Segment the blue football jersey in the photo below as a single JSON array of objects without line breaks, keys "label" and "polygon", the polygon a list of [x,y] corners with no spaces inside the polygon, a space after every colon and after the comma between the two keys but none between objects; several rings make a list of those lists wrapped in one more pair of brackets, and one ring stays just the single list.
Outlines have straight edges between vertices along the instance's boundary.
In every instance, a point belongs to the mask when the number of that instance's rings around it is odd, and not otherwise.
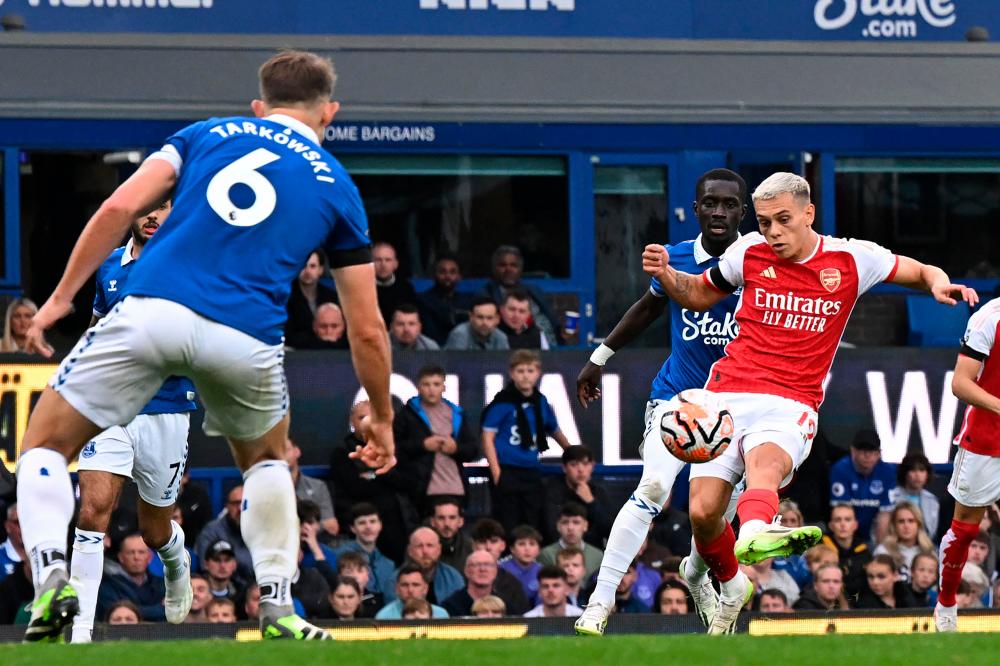
[{"label": "blue football jersey", "polygon": [[324,245],[333,268],[370,262],[368,223],[358,190],[343,167],[319,145],[317,135],[303,123],[291,117],[275,114],[263,119],[239,117],[207,120],[188,126],[168,139],[163,149],[149,158],[170,161],[178,174],[170,221],[151,238],[130,281],[128,294],[161,298],[181,304],[202,315],[272,345],[281,343],[291,285],[313,250]]},{"label": "blue football jersey", "polygon": [[[138,264],[132,257],[132,242],[131,238],[127,245],[114,250],[96,272],[96,290],[93,311],[94,315],[99,318],[106,316],[123,298],[130,275]],[[171,375],[147,405],[141,410],[140,414],[184,413],[196,410],[195,395],[195,387],[189,379]]]},{"label": "blue football jersey", "polygon": [[[739,301],[740,290],[725,298],[706,312],[696,312],[683,308],[671,299],[671,353],[652,383],[650,399],[668,400],[683,390],[704,387],[711,367],[724,353],[724,348],[738,334],[738,326],[733,315]],[[700,236],[692,241],[685,241],[667,248],[670,256],[669,264],[677,270],[698,275],[718,264],[719,258],[709,254],[703,247]],[[650,289],[657,296],[668,297],[657,279],[652,277]]]}]

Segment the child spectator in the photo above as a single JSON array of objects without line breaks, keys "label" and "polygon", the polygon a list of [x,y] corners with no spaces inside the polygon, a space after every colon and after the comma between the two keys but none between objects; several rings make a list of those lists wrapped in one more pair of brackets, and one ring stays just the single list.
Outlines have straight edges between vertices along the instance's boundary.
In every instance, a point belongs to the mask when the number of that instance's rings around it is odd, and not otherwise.
[{"label": "child spectator", "polygon": [[500,523],[490,518],[480,518],[473,526],[471,533],[474,550],[488,550],[498,561],[502,560],[502,555],[506,548],[506,531]]},{"label": "child spectator", "polygon": [[111,625],[127,625],[138,624],[143,621],[138,607],[130,601],[123,599],[112,604],[109,609],[107,616],[107,623]]},{"label": "child spectator", "polygon": [[235,609],[235,604],[231,599],[225,598],[214,598],[207,604],[206,611],[207,619],[209,623],[235,623],[237,619]]},{"label": "child spectator", "polygon": [[545,566],[538,573],[539,587],[539,595],[541,602],[536,607],[524,614],[524,617],[576,617],[582,614],[583,610],[568,603],[567,598],[568,589],[565,572],[557,567],[553,566]]},{"label": "child spectator", "polygon": [[339,576],[352,578],[357,581],[361,589],[361,605],[356,613],[356,617],[367,618],[373,618],[375,614],[384,604],[384,596],[379,592],[374,592],[369,589],[370,575],[367,556],[363,553],[350,551],[345,553],[338,559],[337,570]]},{"label": "child spectator", "polygon": [[547,537],[550,541],[557,538],[553,531],[561,506],[568,502],[575,502],[586,508],[589,527],[584,539],[593,544],[603,545],[608,537],[616,511],[601,483],[593,478],[594,460],[593,454],[587,446],[575,445],[564,450],[562,456],[562,475],[551,478],[547,488],[546,515],[545,527],[550,531]]},{"label": "child spectator", "polygon": [[395,582],[395,563],[380,551],[376,544],[383,529],[379,511],[373,503],[361,502],[352,506],[350,513],[350,530],[354,535],[354,540],[345,543],[336,551],[339,558],[350,552],[363,554],[367,560],[369,573],[365,589],[388,600],[393,598]]},{"label": "child spectator", "polygon": [[986,564],[989,559],[990,551],[990,535],[981,529],[970,544],[967,562],[974,564],[986,571]]},{"label": "child spectator", "polygon": [[939,522],[940,508],[939,498],[925,488],[933,478],[933,469],[928,459],[921,453],[912,453],[905,456],[897,468],[897,486],[890,495],[891,501],[897,505],[902,502],[908,502],[914,505],[920,510],[924,520],[924,526],[932,541],[936,541],[936,536]]},{"label": "child spectator", "polygon": [[559,551],[556,557],[556,563],[566,574],[566,580],[569,590],[567,600],[573,605],[584,608],[589,599],[589,591],[583,588],[583,584],[586,574],[584,554],[580,548],[570,547]]},{"label": "child spectator", "polygon": [[528,602],[533,606],[537,604],[538,584],[537,576],[541,566],[537,561],[540,550],[541,535],[534,527],[523,525],[515,528],[511,533],[510,544],[511,557],[500,564],[500,568],[506,571],[518,579],[524,591]]},{"label": "child spectator", "polygon": [[402,618],[409,620],[427,620],[432,618],[432,611],[431,604],[424,599],[413,598],[406,602],[403,607]]},{"label": "child spectator", "polygon": [[208,581],[204,575],[199,573],[194,573],[191,575],[192,599],[192,604],[188,616],[184,621],[188,623],[198,623],[207,621],[207,617],[205,611],[208,602],[213,598]]},{"label": "child spectator", "polygon": [[604,552],[594,546],[586,543],[583,539],[588,527],[586,510],[577,503],[567,503],[562,507],[556,526],[559,537],[558,541],[542,549],[538,559],[539,563],[544,566],[556,564],[556,556],[560,550],[571,547],[580,548],[584,554],[587,579],[599,568]]},{"label": "child spectator", "polygon": [[650,608],[641,602],[634,593],[634,589],[637,578],[637,565],[636,561],[632,561],[618,586],[616,591],[615,608],[615,613],[645,613],[649,612]]},{"label": "child spectator", "polygon": [[870,609],[910,608],[915,607],[916,603],[907,585],[901,581],[897,565],[894,559],[886,554],[877,554],[866,567],[867,586],[861,593],[854,608]]},{"label": "child spectator", "polygon": [[260,588],[256,583],[252,583],[247,588],[244,601],[243,612],[243,619],[249,621],[258,622],[260,615]]},{"label": "child spectator", "polygon": [[904,501],[896,505],[891,512],[887,537],[875,548],[874,555],[887,554],[895,560],[901,579],[907,583],[910,578],[910,568],[913,558],[921,552],[934,552],[934,546],[924,528],[922,515],[916,505]]},{"label": "child spectator", "polygon": [[536,388],[541,376],[541,361],[538,353],[528,350],[517,350],[510,356],[509,371],[511,381],[484,410],[482,418],[482,439],[485,456],[488,462],[493,483],[493,515],[508,531],[521,524],[527,524],[541,530],[543,520],[544,488],[540,470],[539,455],[548,449],[546,434],[551,435],[564,450],[571,445],[558,426],[554,412],[544,395]]},{"label": "child spectator", "polygon": [[329,601],[332,612],[332,618],[340,620],[352,620],[356,618],[362,602],[361,586],[355,579],[345,576],[339,578],[336,585],[331,587],[331,591],[329,595]]},{"label": "child spectator", "polygon": [[686,586],[677,580],[665,580],[657,589],[654,596],[655,600],[652,610],[653,613],[668,615],[680,615],[693,613],[693,602]]},{"label": "child spectator", "polygon": [[474,602],[472,609],[472,615],[478,618],[496,618],[506,616],[506,607],[502,599],[493,595],[488,595]]},{"label": "child spectator", "polygon": [[932,553],[919,553],[913,560],[911,567],[911,574],[910,589],[918,606],[925,607],[932,607],[936,605],[939,562],[937,556]]},{"label": "child spectator", "polygon": [[[828,534],[823,537],[822,545],[836,553],[840,567],[844,573],[845,594],[850,599],[855,599],[865,585],[865,565],[871,560],[872,554],[864,537],[859,534],[854,508],[848,504],[839,504],[832,507],[828,524]],[[816,570],[810,562],[810,570]]]}]

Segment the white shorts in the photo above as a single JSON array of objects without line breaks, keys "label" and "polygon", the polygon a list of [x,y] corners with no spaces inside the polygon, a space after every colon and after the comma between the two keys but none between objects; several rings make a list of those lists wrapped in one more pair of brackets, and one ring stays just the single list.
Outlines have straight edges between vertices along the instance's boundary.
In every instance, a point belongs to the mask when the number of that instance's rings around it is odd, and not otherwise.
[{"label": "white shorts", "polygon": [[63,361],[49,384],[79,412],[102,429],[130,423],[170,375],[186,376],[194,382],[206,412],[203,428],[208,435],[220,435],[239,440],[253,440],[265,434],[283,418],[288,409],[287,387],[282,365],[284,354],[283,345],[268,345],[242,332],[208,319],[177,303],[157,298],[127,297],[83,336],[78,344]]},{"label": "white shorts", "polygon": [[953,473],[947,489],[957,502],[968,507],[987,507],[1000,500],[1000,457],[990,456],[975,453],[959,447],[953,463]]},{"label": "white shorts", "polygon": [[793,470],[781,483],[782,488],[790,483],[796,470],[809,455],[818,424],[818,416],[815,410],[805,404],[778,396],[767,394],[722,392],[717,394],[728,403],[736,428],[731,444],[718,458],[704,463],[692,465],[690,478],[708,477],[721,479],[735,486],[745,474],[744,456],[751,450],[765,443],[774,443],[791,456]]},{"label": "white shorts", "polygon": [[188,453],[189,413],[174,413],[170,414],[138,415],[126,426],[114,426],[99,434],[84,447],[79,458],[79,471],[101,471],[135,479],[140,497],[147,503],[159,507],[171,506],[176,500]]}]

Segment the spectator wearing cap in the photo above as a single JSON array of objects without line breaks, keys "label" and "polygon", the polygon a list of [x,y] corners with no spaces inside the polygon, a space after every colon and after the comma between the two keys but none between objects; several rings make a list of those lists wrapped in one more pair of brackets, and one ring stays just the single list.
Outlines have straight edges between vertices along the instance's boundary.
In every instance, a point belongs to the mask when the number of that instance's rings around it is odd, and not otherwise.
[{"label": "spectator wearing cap", "polygon": [[417,302],[417,295],[410,281],[397,275],[399,264],[396,249],[388,242],[376,242],[372,249],[372,255],[376,278],[378,304],[384,320],[388,325],[392,320],[393,314],[402,303],[414,304]]},{"label": "spectator wearing cap", "polygon": [[890,499],[894,505],[904,502],[908,502],[916,506],[920,511],[924,520],[924,527],[930,538],[936,541],[940,515],[940,500],[926,488],[933,478],[933,468],[927,457],[920,453],[910,453],[905,456],[897,467],[896,474],[897,487],[890,493]]},{"label": "spectator wearing cap", "polygon": [[881,460],[880,441],[878,434],[871,430],[862,430],[856,434],[850,448],[850,453],[836,462],[830,469],[830,506],[846,503],[854,507],[860,534],[867,540],[874,530],[874,541],[879,542],[886,536],[888,525],[888,513],[894,507],[890,496],[896,485],[896,476],[893,466]]},{"label": "spectator wearing cap", "polygon": [[577,503],[571,501],[563,506],[556,524],[556,529],[560,539],[541,550],[538,560],[543,566],[555,565],[559,551],[571,547],[579,548],[584,554],[587,578],[599,569],[603,554],[602,550],[584,541],[584,536],[588,529],[588,525],[586,509]]},{"label": "spectator wearing cap", "polygon": [[329,488],[323,481],[307,476],[302,473],[299,463],[302,454],[301,450],[290,438],[286,438],[284,453],[294,485],[297,499],[311,501],[318,506],[320,513],[320,523],[323,531],[318,536],[322,541],[339,534],[339,525],[335,516],[333,502]]},{"label": "spectator wearing cap", "polygon": [[377,543],[383,527],[377,507],[369,503],[363,502],[352,506],[350,528],[355,539],[342,544],[336,551],[339,558],[343,558],[348,553],[359,553],[365,557],[369,568],[369,575],[366,587],[368,591],[382,595],[386,599],[392,599],[394,595],[395,575],[396,564],[379,550]]},{"label": "spectator wearing cap", "polygon": [[475,297],[471,294],[460,292],[458,286],[462,278],[460,267],[457,257],[450,254],[441,254],[434,263],[433,270],[434,284],[430,289],[419,294],[417,304],[424,327],[424,333],[436,341],[439,345],[443,345],[449,334],[455,327],[469,320],[471,308]]},{"label": "spectator wearing cap", "polygon": [[465,587],[456,591],[442,603],[442,607],[453,617],[472,616],[472,607],[475,601],[491,594],[502,599],[511,615],[521,615],[530,608],[520,583],[505,590],[498,589],[496,583],[499,569],[497,561],[489,551],[477,550],[468,555],[464,568],[464,572],[467,583]]},{"label": "spectator wearing cap", "polygon": [[556,566],[545,566],[538,572],[539,593],[540,603],[534,608],[525,613],[523,617],[576,617],[582,614],[582,609],[569,603],[568,598],[569,588],[567,584],[565,571]]},{"label": "spectator wearing cap", "polygon": [[208,549],[203,563],[209,584],[210,592],[214,598],[226,598],[234,600],[241,597],[243,592],[241,582],[235,576],[238,566],[233,546],[230,542],[223,540],[215,541]]},{"label": "spectator wearing cap", "polygon": [[446,373],[442,366],[428,365],[419,369],[417,385],[418,395],[408,400],[404,408],[398,411],[393,423],[393,428],[399,462],[395,477],[410,490],[410,499],[423,515],[429,514],[439,499],[448,499],[463,507],[467,493],[467,482],[462,464],[480,459],[480,451],[475,427],[462,408],[444,397]]},{"label": "spectator wearing cap", "polygon": [[433,529],[426,527],[419,527],[411,534],[407,551],[407,561],[418,566],[423,573],[426,580],[430,581],[431,586],[426,598],[432,603],[437,603],[446,599],[466,584],[462,576],[455,568],[440,562],[441,552],[440,536]]},{"label": "spectator wearing cap", "polygon": [[562,506],[570,501],[585,507],[587,512],[588,530],[584,537],[585,541],[597,544],[603,544],[609,536],[613,518],[616,513],[604,487],[593,478],[594,462],[593,454],[588,447],[581,445],[574,445],[565,449],[562,454],[562,465],[563,475],[550,478],[547,489],[546,516],[545,525],[550,532],[547,537],[550,541],[559,538],[554,529]]},{"label": "spectator wearing cap", "polygon": [[200,561],[204,562],[209,547],[218,541],[225,541],[229,543],[236,556],[238,566],[237,571],[241,579],[248,580],[253,578],[253,565],[251,556],[242,536],[240,526],[240,520],[242,508],[243,488],[241,485],[233,488],[228,493],[224,511],[221,516],[205,525],[195,543],[195,550]]},{"label": "spectator wearing cap", "polygon": [[129,534],[121,540],[117,556],[117,560],[121,567],[121,572],[104,576],[99,589],[96,613],[97,617],[105,617],[113,604],[121,600],[127,600],[139,607],[143,618],[150,621],[166,621],[163,604],[165,588],[163,579],[152,575],[147,570],[153,554],[143,540],[141,534]]},{"label": "spectator wearing cap", "polygon": [[[385,620],[402,619],[402,613],[406,603],[413,599],[426,599],[429,591],[430,587],[420,567],[415,564],[404,564],[397,573],[394,594],[395,599],[386,604],[374,617],[378,620]],[[447,619],[449,616],[446,610],[431,603],[432,617],[438,619]]]},{"label": "spectator wearing cap", "polygon": [[[529,308],[528,315],[546,340],[546,345],[543,349],[557,345],[555,324],[557,319],[545,295],[539,290],[523,282],[524,260],[520,249],[511,245],[502,245],[495,250],[492,257],[493,277],[487,281],[484,295],[489,296],[495,303],[503,303],[507,294],[515,289],[527,295],[529,299]],[[517,348],[513,343],[510,348]]]},{"label": "spectator wearing cap", "polygon": [[390,322],[389,332],[392,349],[399,351],[410,351],[439,350],[440,348],[437,342],[422,333],[422,323],[416,306],[411,303],[400,303],[393,312]]},{"label": "spectator wearing cap", "polygon": [[509,350],[510,346],[506,334],[499,330],[500,318],[499,305],[488,296],[482,296],[475,299],[471,305],[471,311],[468,321],[455,326],[448,335],[444,348],[448,350],[473,350],[477,351],[498,350]]}]

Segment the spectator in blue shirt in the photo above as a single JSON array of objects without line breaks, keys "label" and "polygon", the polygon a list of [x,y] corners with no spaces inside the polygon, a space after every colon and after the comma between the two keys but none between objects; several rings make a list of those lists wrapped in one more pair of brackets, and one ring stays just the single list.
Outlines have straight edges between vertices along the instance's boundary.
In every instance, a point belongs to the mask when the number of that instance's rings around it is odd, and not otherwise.
[{"label": "spectator in blue shirt", "polygon": [[536,388],[541,376],[541,359],[536,352],[520,349],[511,354],[509,365],[510,382],[484,410],[482,420],[482,440],[493,483],[493,515],[509,533],[517,525],[526,524],[542,531],[544,519],[543,511],[545,492],[540,470],[539,455],[548,448],[547,435],[551,435],[564,450],[571,445],[558,426],[554,412],[544,395]]},{"label": "spectator in blue shirt", "polygon": [[[427,580],[424,576],[420,567],[415,564],[406,564],[398,570],[394,594],[397,598],[386,605],[375,616],[375,620],[384,620],[401,619],[404,606],[409,601],[413,599],[426,599],[429,591],[429,586]],[[444,609],[431,603],[432,617],[436,619],[446,619],[450,616]]]},{"label": "spectator in blue shirt", "polygon": [[896,485],[896,476],[894,466],[881,460],[880,441],[878,434],[871,430],[862,430],[856,434],[850,448],[850,454],[836,462],[830,469],[830,502],[832,506],[846,503],[854,507],[859,527],[858,533],[868,541],[874,530],[874,541],[879,542],[885,536],[888,524],[888,513],[894,507],[890,496]]},{"label": "spectator in blue shirt", "polygon": [[428,527],[419,527],[411,534],[407,554],[407,561],[419,567],[425,578],[430,584],[430,589],[427,594],[427,600],[433,604],[439,604],[449,597],[455,592],[465,586],[465,582],[461,573],[454,568],[440,561],[441,553],[441,545],[439,536],[434,530]]},{"label": "spectator in blue shirt", "polygon": [[385,600],[390,601],[395,598],[395,574],[396,564],[379,550],[376,544],[383,527],[377,507],[372,503],[363,502],[352,505],[350,529],[356,538],[344,544],[336,551],[338,555],[348,552],[356,552],[364,554],[368,560],[369,577],[366,589],[372,593],[381,594]]},{"label": "spectator in blue shirt", "polygon": [[16,504],[11,504],[6,511],[6,519],[4,525],[7,538],[0,546],[0,582],[17,569],[17,564],[24,561],[24,548],[21,536]]},{"label": "spectator in blue shirt", "polygon": [[534,607],[538,602],[538,573],[542,566],[537,562],[542,538],[538,530],[526,525],[516,527],[512,532],[510,539],[510,547],[511,557],[501,562],[500,567],[518,579],[530,604]]}]

